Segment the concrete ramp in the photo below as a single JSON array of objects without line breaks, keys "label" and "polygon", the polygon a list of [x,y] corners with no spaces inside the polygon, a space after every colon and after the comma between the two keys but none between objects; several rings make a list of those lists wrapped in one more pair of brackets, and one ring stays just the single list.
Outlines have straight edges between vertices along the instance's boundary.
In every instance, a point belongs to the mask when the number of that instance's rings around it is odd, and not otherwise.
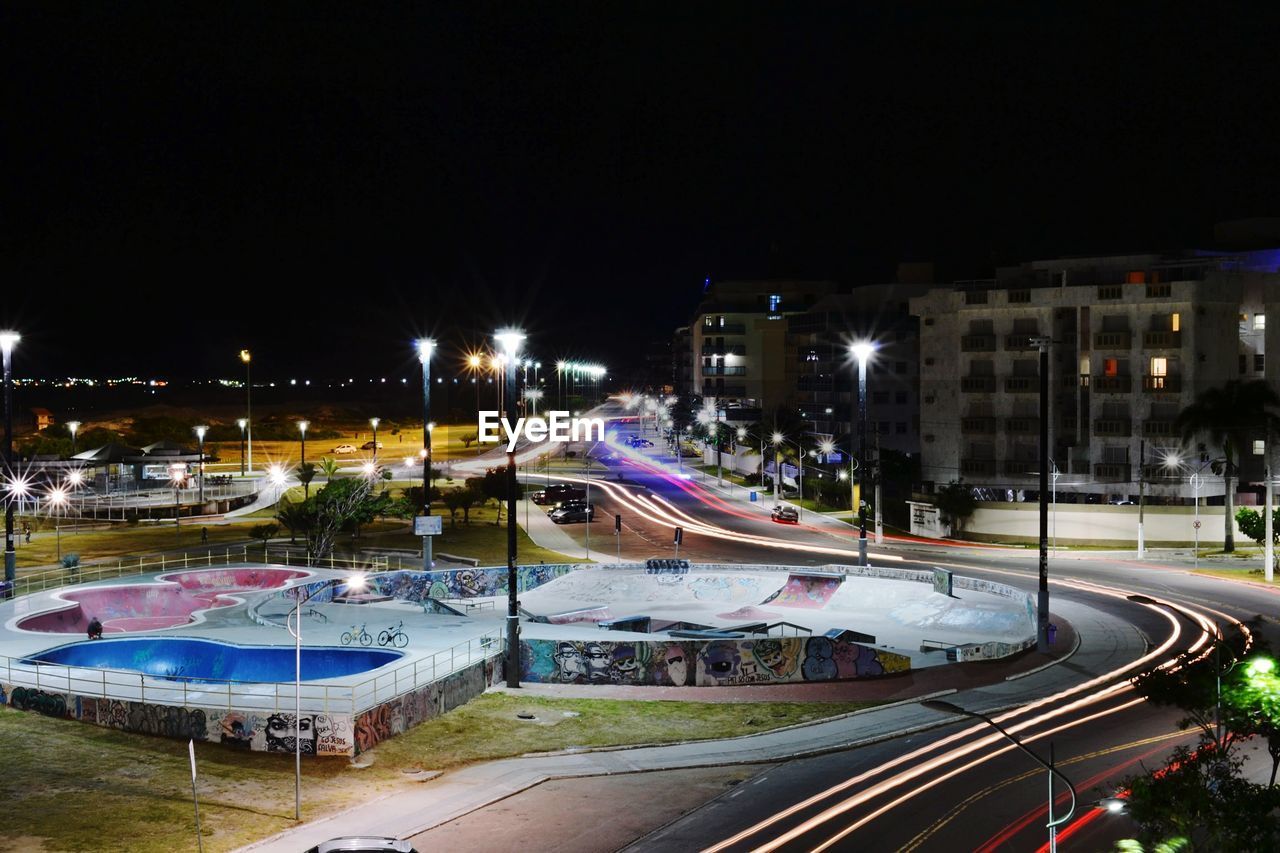
[{"label": "concrete ramp", "polygon": [[791,572],[782,588],[761,603],[781,607],[807,609],[824,609],[839,590],[845,579],[844,575],[817,572],[811,573]]}]

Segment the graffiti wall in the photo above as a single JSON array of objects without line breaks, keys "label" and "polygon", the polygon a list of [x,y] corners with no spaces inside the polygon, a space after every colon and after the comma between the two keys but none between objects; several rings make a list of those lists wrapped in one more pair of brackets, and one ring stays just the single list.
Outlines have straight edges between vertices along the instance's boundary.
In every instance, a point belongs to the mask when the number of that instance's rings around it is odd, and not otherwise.
[{"label": "graffiti wall", "polygon": [[430,685],[411,692],[355,716],[354,722],[350,713],[303,713],[300,718],[291,711],[252,711],[172,706],[44,691],[0,683],[0,702],[16,709],[138,733],[221,744],[236,749],[293,754],[298,746],[304,755],[353,756],[391,736],[471,701],[502,675],[500,667],[490,660],[479,662]]},{"label": "graffiti wall", "polygon": [[791,574],[782,588],[768,598],[763,603],[786,607],[808,609],[817,609],[825,607],[838,590],[845,577],[841,576],[832,577],[828,576],[797,574]]},{"label": "graffiti wall", "polygon": [[522,679],[532,682],[588,684],[630,684],[668,686],[712,686],[858,679],[909,671],[911,658],[839,639],[823,637],[761,638],[745,640],[677,641],[575,641],[529,640],[521,642]]},{"label": "graffiti wall", "polygon": [[[373,575],[368,578],[372,588],[382,594],[410,601],[421,601],[428,598],[439,599],[455,599],[507,595],[508,575],[506,567],[490,567],[424,572],[402,571]],[[531,590],[580,567],[570,564],[517,566],[517,593]]]}]

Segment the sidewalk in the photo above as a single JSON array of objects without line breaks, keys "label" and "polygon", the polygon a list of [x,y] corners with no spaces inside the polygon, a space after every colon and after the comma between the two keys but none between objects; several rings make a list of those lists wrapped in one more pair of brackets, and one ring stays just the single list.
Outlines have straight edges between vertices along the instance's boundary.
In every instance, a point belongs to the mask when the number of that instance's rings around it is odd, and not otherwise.
[{"label": "sidewalk", "polygon": [[[588,555],[584,546],[580,544],[560,526],[551,521],[544,509],[528,500],[519,500],[516,504],[516,519],[535,545],[577,559],[586,559]],[[602,540],[602,545],[612,543],[612,536]],[[608,553],[601,549],[596,549],[597,554]]]},{"label": "sidewalk", "polygon": [[[295,853],[334,836],[367,834],[408,838],[551,779],[686,768],[761,763],[839,751],[950,723],[910,700],[902,704],[878,707],[825,721],[736,738],[645,747],[531,755],[468,766],[406,790],[390,794],[242,848],[267,853]],[[1145,652],[1145,640],[1124,621],[1097,610],[1064,601],[1058,611],[1080,631],[1081,643],[1069,666],[1053,666],[1014,680],[1001,681],[958,694],[954,700],[978,712],[1019,705],[1134,660]]]}]

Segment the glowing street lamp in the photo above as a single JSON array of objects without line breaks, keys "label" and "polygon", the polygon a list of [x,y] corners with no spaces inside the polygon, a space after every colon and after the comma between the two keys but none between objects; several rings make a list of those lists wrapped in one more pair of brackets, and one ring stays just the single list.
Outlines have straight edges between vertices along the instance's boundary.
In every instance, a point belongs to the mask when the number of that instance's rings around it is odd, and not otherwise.
[{"label": "glowing street lamp", "polygon": [[[305,447],[306,445],[306,432],[309,426],[309,421],[305,420],[301,420],[296,423],[300,433],[300,470],[306,463]],[[309,498],[309,482],[304,477],[304,500]]]},{"label": "glowing street lamp", "polygon": [[[782,444],[788,444],[796,448],[799,468],[798,480],[799,488],[799,519],[803,520],[803,467],[804,451],[799,442],[786,439],[782,433],[774,431],[770,442],[776,447]],[[777,484],[779,477],[775,477],[775,503],[777,500]],[[781,464],[777,463],[779,469],[777,473],[781,474]]]},{"label": "glowing street lamp", "polygon": [[851,501],[851,508],[859,515],[859,536],[858,543],[859,565],[868,566],[866,514],[862,511],[861,502],[865,493],[867,465],[867,380],[866,367],[868,359],[876,352],[875,343],[861,341],[853,344],[850,348],[858,363],[858,389],[859,437],[858,456],[859,464],[858,487],[858,500]]},{"label": "glowing street lamp", "polygon": [[[251,419],[251,355],[249,349],[242,349],[239,354],[246,371],[246,416],[241,430],[247,435],[247,452],[242,454],[242,459],[247,459],[247,469],[252,471],[252,442]],[[242,476],[245,468],[242,464]]]},{"label": "glowing street lamp", "polygon": [[181,503],[180,496],[180,491],[186,477],[186,468],[185,464],[179,463],[175,463],[170,466],[170,478],[173,484],[175,497],[175,528],[180,528]]},{"label": "glowing street lamp", "polygon": [[77,435],[81,422],[74,420],[66,422],[66,427],[70,433],[72,442],[72,456],[76,455],[77,449]]},{"label": "glowing street lamp", "polygon": [[[4,464],[3,479],[11,485],[15,480],[13,465],[13,444],[12,355],[13,349],[20,340],[20,335],[12,331],[0,331],[0,353],[3,365],[4,435],[3,458]],[[10,584],[16,579],[16,554],[14,536],[14,506],[12,492],[5,499],[5,549],[4,580]]]},{"label": "glowing street lamp", "polygon": [[[515,453],[513,448],[508,451],[507,466],[507,535],[508,601],[507,628],[507,687],[518,688],[520,683],[516,560],[517,556],[516,515],[516,491],[517,487]],[[501,347],[506,358],[506,386],[504,398],[504,413],[509,420],[515,417],[517,396],[516,391],[516,371],[517,355],[526,335],[509,329],[497,332],[493,337]]]},{"label": "glowing street lamp", "polygon": [[[423,418],[422,470],[423,482],[423,514],[428,517],[431,513],[431,464],[432,446],[430,396],[430,361],[436,345],[432,339],[422,338],[417,341],[416,347],[422,372]],[[432,567],[432,540],[430,536],[423,536],[423,571],[430,571]]]},{"label": "glowing street lamp", "polygon": [[[329,579],[308,592],[305,596],[301,596],[286,618],[286,626],[295,639],[295,716],[294,725],[295,755],[295,820],[301,820],[300,806],[301,718],[300,686],[301,677],[301,607],[321,592],[345,583],[348,591],[362,591],[367,583],[364,575],[354,575],[348,578]],[[302,590],[298,586],[295,591]]]},{"label": "glowing street lamp", "polygon": [[60,529],[59,518],[69,504],[68,492],[64,486],[56,486],[49,489],[45,497],[46,503],[55,519],[56,549],[56,559],[61,562]]},{"label": "glowing street lamp", "polygon": [[369,418],[372,429],[373,460],[376,464],[377,459],[378,449],[377,432],[380,421],[379,417]]},{"label": "glowing street lamp", "polygon": [[240,460],[240,475],[244,478],[246,471],[246,466],[245,447],[247,419],[241,418],[236,421],[240,429],[241,435]]},{"label": "glowing street lamp", "polygon": [[199,455],[198,472],[199,494],[198,500],[202,506],[204,502],[204,439],[209,427],[205,425],[198,425],[192,429],[197,436]]}]

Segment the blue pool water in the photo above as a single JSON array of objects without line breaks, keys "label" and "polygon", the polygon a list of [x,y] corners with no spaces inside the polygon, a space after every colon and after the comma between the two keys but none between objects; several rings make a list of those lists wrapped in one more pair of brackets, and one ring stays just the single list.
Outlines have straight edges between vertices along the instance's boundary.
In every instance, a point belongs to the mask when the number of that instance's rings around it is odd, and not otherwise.
[{"label": "blue pool water", "polygon": [[[26,660],[74,666],[136,671],[152,676],[202,681],[292,682],[295,677],[295,649],[291,646],[244,646],[207,640],[183,638],[122,638],[80,642],[57,647],[30,657]],[[335,647],[303,647],[301,655],[302,680],[326,679],[362,673],[398,660],[402,653],[380,649]]]}]

